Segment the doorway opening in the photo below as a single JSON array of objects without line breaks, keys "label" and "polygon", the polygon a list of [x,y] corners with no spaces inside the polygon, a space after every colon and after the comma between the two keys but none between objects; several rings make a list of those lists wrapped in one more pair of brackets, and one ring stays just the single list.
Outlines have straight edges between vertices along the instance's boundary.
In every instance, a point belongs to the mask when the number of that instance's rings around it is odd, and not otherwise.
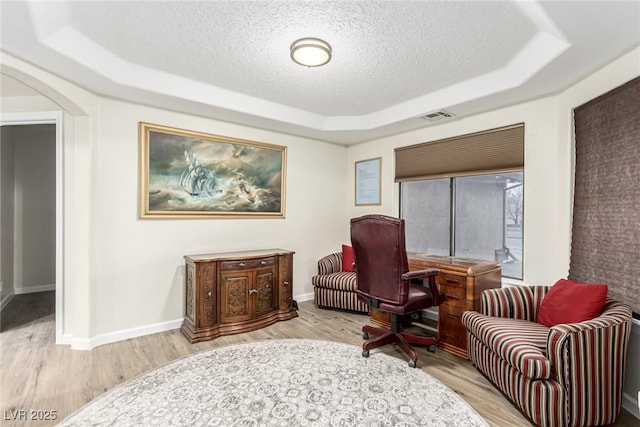
[{"label": "doorway opening", "polygon": [[[14,145],[8,150],[12,157],[13,175],[0,177],[0,181],[5,189],[15,183],[14,188],[7,190],[13,198],[6,201],[3,193],[0,209],[5,209],[2,221],[7,219],[7,211],[16,212],[15,217],[9,217],[10,224],[2,224],[3,240],[10,239],[12,243],[9,247],[12,251],[0,250],[0,272],[10,270],[11,283],[2,283],[3,306],[14,295],[55,290],[55,342],[63,345],[63,220],[62,111],[57,111],[28,113],[0,113],[0,124],[4,137],[12,135],[2,143]],[[54,283],[50,283],[45,277],[54,277]],[[4,235],[7,229],[12,235]],[[42,171],[43,166],[50,171]],[[9,182],[2,182],[3,178]]]}]

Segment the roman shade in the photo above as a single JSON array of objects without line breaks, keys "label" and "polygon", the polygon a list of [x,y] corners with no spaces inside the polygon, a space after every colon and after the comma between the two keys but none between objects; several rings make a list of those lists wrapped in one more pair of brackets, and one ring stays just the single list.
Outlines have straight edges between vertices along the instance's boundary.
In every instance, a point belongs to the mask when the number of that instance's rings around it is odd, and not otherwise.
[{"label": "roman shade", "polygon": [[524,123],[428,142],[395,149],[395,181],[398,182],[486,173],[520,170],[524,167]]},{"label": "roman shade", "polygon": [[574,109],[575,145],[575,181],[571,254],[569,277],[578,281],[604,283],[609,284],[609,296],[630,305],[636,318],[640,311],[640,103],[640,76],[615,89]]}]

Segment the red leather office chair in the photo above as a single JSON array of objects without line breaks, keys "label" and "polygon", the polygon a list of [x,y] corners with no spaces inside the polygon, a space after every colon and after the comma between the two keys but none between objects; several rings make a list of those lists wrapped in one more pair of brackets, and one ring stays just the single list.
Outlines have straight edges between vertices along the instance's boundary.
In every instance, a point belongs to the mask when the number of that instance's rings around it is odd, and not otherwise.
[{"label": "red leather office chair", "polygon": [[[362,355],[368,358],[370,349],[392,343],[396,343],[410,357],[409,366],[416,367],[417,355],[409,344],[427,345],[430,352],[435,352],[437,341],[436,337],[414,335],[400,332],[400,316],[408,315],[439,304],[441,300],[436,283],[437,269],[432,269],[409,272],[406,250],[404,220],[381,215],[367,215],[351,219],[351,237],[356,269],[358,297],[371,307],[391,314],[391,331],[365,324],[362,329],[364,342]],[[370,334],[377,338],[368,340]]]}]

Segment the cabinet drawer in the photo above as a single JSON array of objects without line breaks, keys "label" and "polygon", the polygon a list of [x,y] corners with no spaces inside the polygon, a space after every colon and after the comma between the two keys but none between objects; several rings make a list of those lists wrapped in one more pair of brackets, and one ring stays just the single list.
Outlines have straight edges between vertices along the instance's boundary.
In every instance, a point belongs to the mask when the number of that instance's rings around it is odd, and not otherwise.
[{"label": "cabinet drawer", "polygon": [[439,341],[447,343],[462,349],[466,349],[466,331],[461,322],[461,316],[465,309],[452,306],[448,304],[441,304],[439,307],[439,323],[438,327],[439,333]]},{"label": "cabinet drawer", "polygon": [[466,288],[463,287],[453,286],[446,284],[441,284],[439,290],[441,295],[445,297],[446,305],[464,308],[466,307]]},{"label": "cabinet drawer", "polygon": [[461,276],[453,274],[446,273],[440,272],[438,275],[438,282],[441,286],[444,285],[460,287],[466,288],[466,276]]},{"label": "cabinet drawer", "polygon": [[222,261],[222,270],[238,270],[252,268],[275,265],[275,257],[269,257],[267,258],[262,258],[256,259],[246,260]]}]

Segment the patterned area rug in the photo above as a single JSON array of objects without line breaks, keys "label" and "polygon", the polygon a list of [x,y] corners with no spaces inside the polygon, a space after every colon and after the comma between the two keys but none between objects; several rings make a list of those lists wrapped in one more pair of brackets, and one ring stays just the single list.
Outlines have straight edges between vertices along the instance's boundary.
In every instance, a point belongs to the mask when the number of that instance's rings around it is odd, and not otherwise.
[{"label": "patterned area rug", "polygon": [[244,426],[476,426],[489,427],[486,422],[452,390],[419,369],[410,368],[405,361],[377,352],[366,358],[361,357],[361,348],[352,345],[316,340],[270,340],[230,346],[199,353],[173,362],[124,383],[94,400],[64,421],[61,426]]}]

